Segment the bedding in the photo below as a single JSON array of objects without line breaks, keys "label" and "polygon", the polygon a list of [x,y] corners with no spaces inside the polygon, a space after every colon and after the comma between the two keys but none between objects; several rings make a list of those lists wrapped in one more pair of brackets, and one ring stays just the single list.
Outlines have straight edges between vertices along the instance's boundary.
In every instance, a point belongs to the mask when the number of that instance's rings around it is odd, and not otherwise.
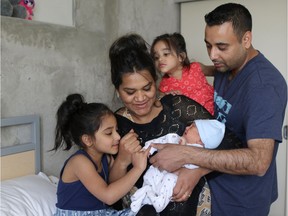
[{"label": "bedding", "polygon": [[28,175],[20,177],[2,181],[1,184],[1,194],[0,215],[3,216],[52,216],[56,209],[55,203],[57,198],[56,195],[57,186],[58,182],[58,178],[53,176],[48,176],[42,172],[37,173],[39,174]]}]

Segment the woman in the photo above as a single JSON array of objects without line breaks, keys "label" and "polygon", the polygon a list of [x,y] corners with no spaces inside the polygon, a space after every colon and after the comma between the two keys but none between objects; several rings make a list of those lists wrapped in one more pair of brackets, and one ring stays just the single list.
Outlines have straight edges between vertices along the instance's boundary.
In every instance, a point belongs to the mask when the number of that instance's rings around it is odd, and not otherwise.
[{"label": "woman", "polygon": [[[196,119],[209,119],[213,118],[209,112],[202,106],[193,100],[181,95],[166,95],[159,100],[157,96],[157,85],[156,87],[157,75],[152,58],[148,53],[145,40],[141,36],[134,34],[130,34],[122,37],[115,41],[110,48],[109,53],[111,68],[111,76],[112,82],[116,90],[117,95],[122,101],[124,106],[115,112],[117,120],[119,133],[123,137],[121,140],[119,153],[115,160],[116,172],[110,173],[110,180],[113,181],[124,175],[131,167],[131,152],[135,151],[140,148],[137,141],[138,139],[142,148],[145,142],[165,135],[169,133],[176,133],[181,137],[187,125],[189,125]],[[170,202],[160,215],[182,216],[187,215],[196,215],[196,211],[209,213],[210,209],[209,205],[206,201],[209,190],[206,183],[205,178],[202,178],[202,168],[189,170],[185,168],[181,168],[178,173],[178,179],[174,189],[172,198],[174,202]],[[152,206],[145,206],[139,211],[138,215],[158,215]],[[135,185],[138,189],[142,186],[143,180],[142,176]],[[203,205],[199,206],[197,210],[198,201]],[[198,199],[201,192],[201,201]],[[204,205],[204,210],[199,209]],[[148,163],[147,168],[151,165]]]}]

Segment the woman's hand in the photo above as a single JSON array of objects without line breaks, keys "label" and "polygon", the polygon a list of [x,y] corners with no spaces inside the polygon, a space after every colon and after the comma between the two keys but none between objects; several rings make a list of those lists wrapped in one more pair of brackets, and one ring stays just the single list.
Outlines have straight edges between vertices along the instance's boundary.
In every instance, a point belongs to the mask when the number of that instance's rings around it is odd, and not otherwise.
[{"label": "woman's hand", "polygon": [[200,179],[206,172],[202,172],[204,171],[200,168],[196,169],[192,169],[182,168],[178,170],[177,171],[178,179],[174,188],[172,197],[173,201],[178,202],[180,202],[187,201],[190,196],[191,195],[194,188],[196,186]]},{"label": "woman's hand", "polygon": [[118,156],[116,156],[120,158],[117,158],[128,166],[132,161],[131,156],[131,155],[136,152],[139,152],[141,149],[142,148],[138,139],[138,135],[132,129],[124,136],[123,136],[121,140],[120,140]]}]

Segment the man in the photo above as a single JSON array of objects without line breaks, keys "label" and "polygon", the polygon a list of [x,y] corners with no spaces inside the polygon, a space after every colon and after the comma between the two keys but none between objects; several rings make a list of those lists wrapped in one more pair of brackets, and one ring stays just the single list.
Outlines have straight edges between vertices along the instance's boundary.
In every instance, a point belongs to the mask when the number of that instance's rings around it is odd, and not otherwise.
[{"label": "man", "polygon": [[214,75],[214,86],[215,118],[225,124],[227,129],[233,131],[244,144],[244,148],[231,150],[210,150],[178,145],[153,145],[161,151],[149,160],[155,166],[169,171],[173,171],[188,163],[199,165],[203,170],[202,174],[215,171],[207,176],[212,195],[212,216],[219,216],[232,215],[265,216],[269,214],[270,206],[278,197],[277,187],[276,158],[278,146],[282,141],[281,130],[284,118],[287,101],[287,84],[279,71],[257,50],[252,47],[252,18],[250,13],[242,4],[228,3],[219,6],[205,16],[206,25],[205,30],[205,41],[208,53],[216,69],[215,73],[205,75]]}]

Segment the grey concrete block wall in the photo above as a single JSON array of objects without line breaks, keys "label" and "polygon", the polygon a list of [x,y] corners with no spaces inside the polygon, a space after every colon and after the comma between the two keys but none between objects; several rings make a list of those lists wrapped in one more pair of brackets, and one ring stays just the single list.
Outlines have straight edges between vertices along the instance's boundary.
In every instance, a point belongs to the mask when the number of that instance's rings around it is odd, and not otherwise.
[{"label": "grey concrete block wall", "polygon": [[23,20],[9,17],[1,17],[1,117],[5,117],[34,114],[41,115],[42,170],[48,174],[58,175],[64,161],[75,149],[68,152],[61,151],[54,153],[49,151],[54,146],[54,133],[56,121],[55,116],[58,107],[68,94],[76,92],[83,94],[88,102],[100,101],[107,104],[114,110],[121,106],[120,102],[114,99],[114,91],[110,79],[108,52],[110,44],[119,36],[129,32],[136,32],[140,34],[150,43],[157,35],[168,32],[179,31],[179,5],[170,0],[84,0],[75,0],[75,27],[69,27],[32,21]]},{"label": "grey concrete block wall", "polygon": [[[1,103],[2,109],[1,116],[6,117],[33,114],[37,114],[41,116],[41,138],[43,162],[43,170],[49,173],[59,172],[59,165],[62,164],[64,158],[55,156],[47,151],[53,147],[54,139],[55,117],[56,112],[59,105],[65,98],[69,94],[76,92],[83,94],[88,101],[100,101],[112,106],[113,89],[109,88],[110,82],[110,78],[108,75],[107,59],[104,54],[105,35],[94,32],[79,31],[75,28],[66,27],[23,20],[6,17],[2,17],[2,23],[1,40],[2,38],[1,73],[2,77],[1,84]],[[53,163],[58,160],[60,163]]]},{"label": "grey concrete block wall", "polygon": [[[179,31],[180,27],[180,8],[178,4],[174,3],[174,0],[120,0],[117,7],[115,12],[118,16],[118,22],[114,21],[116,23],[118,23],[118,28],[116,33],[111,30],[116,36],[121,35],[127,32],[133,31],[139,33],[145,38],[148,43],[152,43],[153,39],[157,36],[164,33],[169,33]],[[110,16],[114,16],[111,13]]]}]

